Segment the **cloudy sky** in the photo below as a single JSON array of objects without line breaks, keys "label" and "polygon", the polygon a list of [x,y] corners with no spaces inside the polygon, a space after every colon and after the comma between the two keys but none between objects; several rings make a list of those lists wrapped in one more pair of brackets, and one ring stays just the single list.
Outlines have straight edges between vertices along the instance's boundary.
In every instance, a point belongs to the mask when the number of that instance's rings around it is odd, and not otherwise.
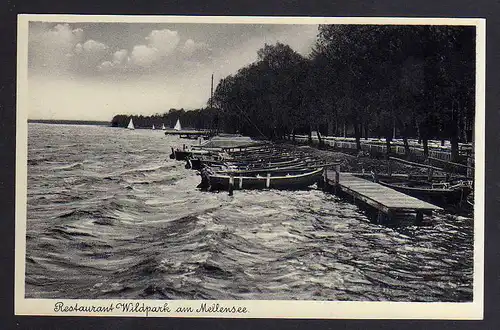
[{"label": "cloudy sky", "polygon": [[64,119],[109,120],[116,114],[140,114],[147,115],[164,112],[171,108],[191,109],[205,106],[210,94],[210,77],[213,72],[215,84],[223,77],[256,60],[257,50],[266,44],[273,44],[279,41],[289,45],[304,56],[309,53],[317,35],[317,25],[263,25],[233,24],[204,24],[186,23],[182,24],[106,23],[53,23],[29,22],[28,71],[29,119]]}]

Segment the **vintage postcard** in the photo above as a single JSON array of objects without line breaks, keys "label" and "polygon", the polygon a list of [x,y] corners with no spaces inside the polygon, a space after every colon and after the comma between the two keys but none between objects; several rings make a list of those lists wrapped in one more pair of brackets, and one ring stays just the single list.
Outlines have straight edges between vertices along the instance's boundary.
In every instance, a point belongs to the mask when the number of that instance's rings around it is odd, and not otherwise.
[{"label": "vintage postcard", "polygon": [[27,15],[18,15],[15,314],[20,315],[259,318],[483,319],[485,61],[485,23],[484,19],[141,16]]}]

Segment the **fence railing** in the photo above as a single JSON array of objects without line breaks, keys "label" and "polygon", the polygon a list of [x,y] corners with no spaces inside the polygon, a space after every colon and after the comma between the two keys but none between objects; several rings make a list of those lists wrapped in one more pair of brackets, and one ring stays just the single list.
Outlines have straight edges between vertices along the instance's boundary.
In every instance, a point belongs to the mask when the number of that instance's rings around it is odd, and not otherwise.
[{"label": "fence railing", "polygon": [[[357,149],[355,139],[351,138],[322,137],[325,144],[334,148],[347,149]],[[361,150],[371,153],[387,153],[387,146],[379,140],[368,140],[368,142],[364,141],[361,141]],[[447,146],[443,147],[434,147],[430,146],[428,152],[428,156],[445,161],[451,161],[451,152]],[[405,155],[405,149],[401,141],[396,141],[391,143],[391,153],[402,155]],[[417,157],[424,157],[424,152],[423,147],[414,145],[417,142],[412,140],[412,145],[410,145],[410,152]],[[459,153],[465,155],[470,155],[472,146],[469,144],[459,144]],[[303,135],[296,135],[295,140],[299,142],[307,142],[309,138]],[[312,136],[313,143],[318,143],[317,136]],[[433,141],[431,145],[436,145],[440,141]]]}]

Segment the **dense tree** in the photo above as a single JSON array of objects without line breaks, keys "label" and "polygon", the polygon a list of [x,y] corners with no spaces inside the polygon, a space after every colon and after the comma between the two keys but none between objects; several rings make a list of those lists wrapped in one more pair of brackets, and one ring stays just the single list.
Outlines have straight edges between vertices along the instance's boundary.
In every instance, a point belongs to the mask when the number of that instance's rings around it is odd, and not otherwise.
[{"label": "dense tree", "polygon": [[[316,42],[309,57],[304,57],[285,44],[264,45],[257,53],[257,61],[220,80],[209,103],[214,107],[187,111],[171,109],[167,114],[137,118],[138,127],[164,124],[172,127],[179,118],[185,127],[214,129],[271,139],[280,139],[288,135],[317,133],[321,144],[323,134],[342,136],[351,131],[356,139],[357,147],[361,148],[361,138],[371,136],[385,137],[388,153],[391,149],[391,141],[395,135],[403,139],[406,153],[410,153],[408,138],[417,137],[423,143],[424,153],[428,155],[428,140],[432,138],[450,139],[453,159],[458,160],[458,142],[470,140],[470,128],[474,120],[475,27],[448,26],[320,25]],[[120,115],[113,118],[113,126],[126,127],[129,116]]]}]

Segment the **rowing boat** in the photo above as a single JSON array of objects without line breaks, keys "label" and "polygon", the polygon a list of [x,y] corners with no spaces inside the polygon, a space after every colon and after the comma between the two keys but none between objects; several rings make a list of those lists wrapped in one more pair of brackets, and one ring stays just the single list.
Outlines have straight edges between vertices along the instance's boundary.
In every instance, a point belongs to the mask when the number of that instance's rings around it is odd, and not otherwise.
[{"label": "rowing boat", "polygon": [[398,191],[435,204],[442,205],[452,205],[459,204],[465,201],[467,197],[472,191],[471,185],[466,182],[461,181],[451,182],[430,182],[419,180],[411,180],[386,177],[384,178],[379,178],[378,181],[381,185],[391,188]]},{"label": "rowing boat", "polygon": [[266,175],[256,174],[252,175],[252,173],[234,175],[234,173],[210,173],[207,171],[202,171],[202,183],[198,186],[201,188],[207,188],[211,191],[238,189],[278,189],[282,190],[299,189],[304,189],[322,180],[324,167],[314,169],[308,169],[307,171],[291,170],[287,173],[283,172],[270,171]]}]

